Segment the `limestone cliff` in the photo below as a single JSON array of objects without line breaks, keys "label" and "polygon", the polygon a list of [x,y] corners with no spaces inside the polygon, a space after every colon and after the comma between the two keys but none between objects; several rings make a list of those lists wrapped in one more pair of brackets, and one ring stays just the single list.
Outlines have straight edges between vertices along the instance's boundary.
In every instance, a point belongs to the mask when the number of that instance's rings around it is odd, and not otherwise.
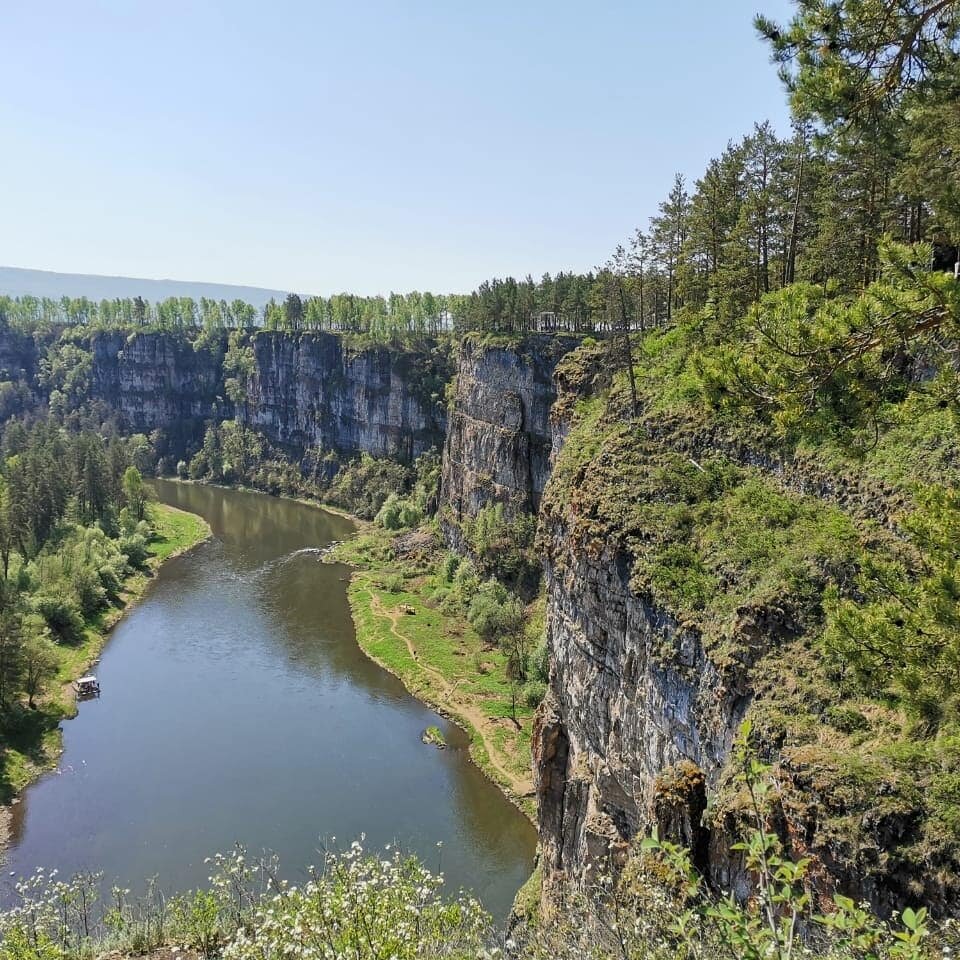
[{"label": "limestone cliff", "polygon": [[536,513],[548,478],[551,444],[550,412],[556,396],[553,375],[559,360],[580,342],[574,338],[539,335],[517,340],[501,340],[469,335],[461,344],[444,448],[440,500],[449,542],[456,543],[458,525],[488,504],[502,503],[508,516],[521,512]]},{"label": "limestone cliff", "polygon": [[[737,441],[703,422],[677,422],[652,410],[633,423],[616,409],[621,398],[597,398],[596,385],[608,386],[602,368],[581,351],[557,370],[558,399],[553,410],[553,471],[541,502],[538,544],[545,572],[550,682],[532,737],[543,873],[547,894],[558,884],[588,882],[598,869],[616,869],[650,828],[690,846],[698,867],[720,887],[748,895],[751,883],[735,845],[742,835],[743,809],[730,779],[730,750],[744,716],[751,716],[779,786],[772,823],[792,857],[809,857],[816,890],[824,898],[836,890],[870,903],[884,915],[917,901],[946,916],[960,908],[955,856],[934,808],[939,772],[914,760],[900,762],[888,748],[896,717],[885,717],[883,731],[873,740],[858,705],[842,706],[822,664],[816,637],[823,582],[850,577],[849,558],[832,543],[813,548],[817,527],[830,513],[827,542],[865,529],[874,545],[896,535],[897,496],[882,485],[753,445],[746,429]],[[752,547],[776,527],[778,538],[794,520],[765,516],[775,502],[790,517],[810,516],[761,559],[737,556],[737,536]],[[688,603],[681,590],[691,590],[716,569],[717,594]],[[800,559],[767,579],[778,550]],[[713,545],[715,564],[686,545]],[[764,501],[754,515],[736,506],[753,499]],[[706,534],[706,516],[716,517],[713,540]],[[588,404],[573,430],[579,401]],[[924,792],[917,781],[936,784]]]},{"label": "limestone cliff", "polygon": [[[658,779],[686,760],[704,774],[706,787],[715,787],[751,694],[747,686],[731,686],[706,654],[698,636],[630,589],[626,558],[614,548],[587,554],[569,543],[563,522],[555,519],[548,525],[547,598],[551,671],[549,695],[540,711],[534,736],[535,772],[540,800],[540,831],[544,872],[551,879],[587,880],[595,869],[621,862],[630,839],[652,827]],[[677,649],[673,660],[655,654],[667,642]]]},{"label": "limestone cliff", "polygon": [[363,453],[406,461],[442,444],[445,426],[443,390],[451,374],[448,352],[437,347],[403,351],[382,346],[349,349],[342,338],[331,334],[301,335],[261,332],[249,338],[253,364],[241,382],[241,396],[236,404],[229,399],[224,368],[225,336],[195,346],[182,334],[157,332],[96,332],[88,338],[92,357],[90,397],[118,415],[124,429],[136,432],[165,431],[178,455],[189,454],[202,438],[204,424],[234,417],[298,459],[308,448],[348,456]]},{"label": "limestone cliff", "polygon": [[224,398],[222,365],[223,343],[219,342],[197,349],[184,336],[160,332],[146,332],[127,335],[120,332],[97,332],[90,336],[90,347],[93,357],[91,376],[91,397],[106,404],[118,414],[124,427],[132,432],[149,432],[155,429],[172,430],[195,438],[205,420],[226,418],[232,414],[230,404]]},{"label": "limestone cliff", "polygon": [[451,372],[447,350],[436,346],[405,350],[379,346],[350,349],[341,337],[324,333],[298,336],[263,332],[252,338],[253,367],[242,383],[243,401],[237,404],[237,419],[256,430],[281,447],[298,454],[311,447],[353,454],[362,453],[410,462],[424,452],[440,446],[445,431],[444,388]]}]

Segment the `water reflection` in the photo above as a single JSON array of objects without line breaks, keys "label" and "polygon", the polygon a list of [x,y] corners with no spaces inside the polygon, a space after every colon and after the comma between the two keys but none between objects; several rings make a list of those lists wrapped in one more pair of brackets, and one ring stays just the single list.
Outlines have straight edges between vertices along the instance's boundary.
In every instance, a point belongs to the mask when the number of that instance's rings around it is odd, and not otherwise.
[{"label": "water reflection", "polygon": [[[84,868],[103,869],[108,881],[133,886],[157,872],[169,890],[204,882],[203,856],[241,841],[254,850],[276,850],[293,879],[315,860],[321,837],[347,841],[365,832],[372,847],[396,840],[435,863],[437,840],[444,843],[442,864],[451,884],[474,888],[492,910],[502,914],[530,867],[535,836],[529,824],[467,760],[464,735],[408,696],[398,681],[371,663],[356,647],[342,567],[319,563],[317,550],[351,532],[349,521],[311,507],[250,493],[160,481],[157,492],[167,502],[205,516],[214,539],[165,565],[144,601],[119,624],[97,671],[103,687],[102,699],[82,705],[79,717],[65,725],[65,750],[60,772],[41,781],[15,810],[15,836],[6,869],[22,875],[40,865],[69,873]],[[452,747],[438,752],[420,743],[420,731],[438,722]]]}]

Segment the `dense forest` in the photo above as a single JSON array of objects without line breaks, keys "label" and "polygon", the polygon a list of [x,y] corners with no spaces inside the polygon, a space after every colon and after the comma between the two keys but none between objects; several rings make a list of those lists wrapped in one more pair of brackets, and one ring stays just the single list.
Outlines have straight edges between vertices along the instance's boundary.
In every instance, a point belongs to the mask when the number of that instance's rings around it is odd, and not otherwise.
[{"label": "dense forest", "polygon": [[53,690],[54,682],[74,656],[83,656],[83,646],[107,609],[119,603],[128,577],[145,566],[153,530],[148,511],[147,492],[135,462],[152,470],[142,455],[144,438],[105,437],[89,429],[67,430],[56,420],[44,418],[29,422],[11,421],[4,426],[0,459],[0,748],[0,794],[5,800],[24,783],[24,753],[42,754],[41,737],[54,728],[66,709]]}]

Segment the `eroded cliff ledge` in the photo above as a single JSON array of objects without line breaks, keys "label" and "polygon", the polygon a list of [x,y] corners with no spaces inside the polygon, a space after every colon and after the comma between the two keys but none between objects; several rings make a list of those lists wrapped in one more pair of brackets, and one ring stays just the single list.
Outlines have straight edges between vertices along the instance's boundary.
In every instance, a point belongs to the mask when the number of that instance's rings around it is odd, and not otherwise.
[{"label": "eroded cliff ledge", "polygon": [[771,823],[794,858],[808,857],[818,897],[842,891],[886,914],[918,901],[947,916],[960,908],[956,852],[939,753],[903,749],[910,736],[903,717],[842,688],[822,655],[823,589],[828,582],[851,583],[863,549],[882,549],[897,539],[896,518],[903,494],[873,480],[751,443],[750,432],[733,444],[716,424],[664,414],[649,403],[635,420],[628,415],[622,386],[610,390],[596,351],[583,350],[565,360],[556,373],[559,397],[553,411],[554,462],[540,508],[538,546],[545,567],[550,683],[533,738],[545,896],[561,884],[587,885],[599,870],[618,870],[652,828],[691,847],[696,863],[718,887],[748,895],[751,883],[735,845],[743,837],[746,806],[731,778],[731,746],[744,717],[750,716],[762,756],[773,764],[776,798]]}]

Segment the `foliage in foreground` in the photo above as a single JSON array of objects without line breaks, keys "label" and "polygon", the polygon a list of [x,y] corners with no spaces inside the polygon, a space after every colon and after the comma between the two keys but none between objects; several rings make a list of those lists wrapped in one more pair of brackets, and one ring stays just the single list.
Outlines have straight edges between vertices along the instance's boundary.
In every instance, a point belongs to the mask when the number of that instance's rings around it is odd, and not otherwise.
[{"label": "foliage in foreground", "polygon": [[[41,872],[17,885],[17,905],[0,916],[0,960],[75,960],[112,949],[137,954],[168,944],[227,960],[270,960],[278,957],[363,960],[515,957],[519,960],[698,960],[722,956],[747,960],[817,957],[827,960],[916,960],[950,953],[934,947],[930,923],[923,911],[905,911],[897,924],[888,926],[848,900],[837,896],[832,912],[816,915],[803,888],[805,865],[781,859],[774,839],[760,827],[744,843],[747,860],[758,879],[755,897],[747,907],[708,891],[690,866],[686,852],[666,842],[649,840],[645,871],[632,871],[618,885],[601,876],[589,891],[563,894],[549,916],[517,925],[507,937],[472,895],[445,895],[442,874],[431,872],[418,859],[388,847],[380,856],[369,855],[357,841],[345,852],[328,852],[306,883],[299,887],[279,878],[276,861],[248,861],[242,849],[213,858],[209,887],[166,900],[154,882],[142,900],[130,900],[129,891],[115,888],[105,903],[99,903],[100,875],[85,874],[68,881]],[[763,789],[754,781],[759,812]]]},{"label": "foliage in foreground", "polygon": [[98,910],[99,876],[85,873],[66,883],[41,871],[16,886],[18,905],[0,915],[0,960],[73,960],[108,948],[142,952],[167,942],[225,960],[271,960],[275,958],[390,960],[511,956],[521,960],[702,960],[719,956],[748,960],[818,957],[824,960],[915,960],[951,954],[957,931],[947,923],[935,930],[925,910],[906,909],[889,924],[876,918],[867,907],[838,894],[826,910],[817,907],[809,889],[810,860],[790,860],[770,822],[776,806],[775,781],[750,747],[751,727],[745,722],[733,752],[737,782],[746,797],[744,841],[734,846],[753,885],[743,900],[710,886],[693,866],[689,849],[653,835],[643,841],[616,880],[601,873],[585,891],[552,890],[549,914],[522,919],[507,940],[472,895],[445,896],[442,874],[431,872],[416,858],[388,846],[381,856],[368,855],[357,840],[345,852],[327,852],[306,883],[298,887],[280,878],[276,860],[247,861],[242,848],[213,858],[209,887],[166,901],[153,884],[142,901],[130,902],[128,890],[113,889],[108,903]]}]

